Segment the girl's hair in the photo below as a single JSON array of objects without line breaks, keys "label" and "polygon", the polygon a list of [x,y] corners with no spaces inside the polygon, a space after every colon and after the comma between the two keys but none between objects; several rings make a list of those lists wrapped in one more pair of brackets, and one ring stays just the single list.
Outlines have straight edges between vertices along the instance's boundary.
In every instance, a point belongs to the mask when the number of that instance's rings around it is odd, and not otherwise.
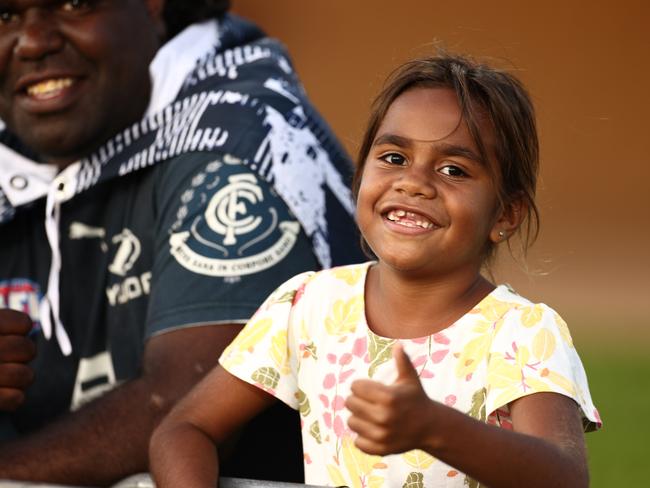
[{"label": "girl's hair", "polygon": [[[526,90],[518,79],[506,72],[476,62],[464,56],[442,53],[436,56],[421,58],[409,61],[392,72],[372,106],[366,132],[362,140],[353,181],[353,192],[357,196],[365,163],[379,128],[389,108],[396,98],[407,90],[415,87],[448,88],[455,92],[466,124],[484,162],[493,161],[487,156],[486,135],[481,133],[481,121],[487,119],[494,133],[496,165],[487,163],[495,183],[499,204],[504,208],[516,199],[522,199],[526,209],[526,225],[522,240],[524,252],[536,238],[539,230],[539,212],[534,200],[539,163],[539,147],[533,105]],[[494,246],[490,245],[486,253],[486,259],[493,254]]]},{"label": "girl's hair", "polygon": [[166,0],[163,12],[163,16],[166,27],[166,38],[170,39],[191,24],[212,18],[218,17],[226,13],[230,7],[230,0]]}]

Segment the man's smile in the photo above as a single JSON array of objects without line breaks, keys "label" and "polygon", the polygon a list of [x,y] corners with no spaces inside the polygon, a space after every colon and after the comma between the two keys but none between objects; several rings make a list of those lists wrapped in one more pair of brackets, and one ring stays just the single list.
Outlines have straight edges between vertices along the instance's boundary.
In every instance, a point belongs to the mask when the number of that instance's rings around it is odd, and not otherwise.
[{"label": "man's smile", "polygon": [[63,90],[73,85],[74,81],[71,77],[63,77],[61,78],[53,78],[44,80],[27,86],[25,91],[28,96],[37,100],[47,100],[59,96]]}]

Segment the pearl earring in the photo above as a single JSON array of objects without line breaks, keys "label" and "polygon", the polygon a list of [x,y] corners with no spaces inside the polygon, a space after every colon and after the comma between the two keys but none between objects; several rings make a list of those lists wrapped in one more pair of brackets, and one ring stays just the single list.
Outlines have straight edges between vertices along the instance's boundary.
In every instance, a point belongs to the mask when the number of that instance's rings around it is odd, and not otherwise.
[{"label": "pearl earring", "polygon": [[502,239],[505,237],[505,232],[503,231],[499,231],[498,234],[499,238]]}]

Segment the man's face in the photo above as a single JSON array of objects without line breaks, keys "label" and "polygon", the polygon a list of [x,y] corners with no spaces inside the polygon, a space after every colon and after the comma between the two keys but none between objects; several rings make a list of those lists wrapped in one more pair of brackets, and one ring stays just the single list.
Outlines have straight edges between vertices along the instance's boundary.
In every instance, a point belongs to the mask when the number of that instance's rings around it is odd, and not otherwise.
[{"label": "man's face", "polygon": [[148,104],[150,92],[149,64],[160,44],[161,21],[157,12],[161,0],[0,0],[0,117],[19,138],[46,161],[64,166],[88,154],[118,132],[140,119]]}]

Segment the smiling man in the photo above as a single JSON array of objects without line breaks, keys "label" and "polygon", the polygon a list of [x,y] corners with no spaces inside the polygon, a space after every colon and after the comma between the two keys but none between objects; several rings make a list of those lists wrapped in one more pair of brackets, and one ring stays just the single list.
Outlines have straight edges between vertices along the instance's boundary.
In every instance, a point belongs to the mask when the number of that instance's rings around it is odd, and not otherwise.
[{"label": "smiling man", "polygon": [[[152,429],[175,402],[214,365],[221,352],[269,292],[287,278],[303,270],[360,260],[348,181],[350,165],[345,153],[306,98],[283,47],[250,24],[227,13],[228,2],[141,0],[0,0],[0,285],[0,478],[103,486],[147,468],[147,445]],[[232,475],[297,479],[276,456],[278,449],[246,456],[242,471],[234,454]],[[258,438],[276,436],[267,423],[255,427]],[[275,474],[262,468],[262,459],[284,470]],[[246,450],[254,442],[244,434]]]}]

